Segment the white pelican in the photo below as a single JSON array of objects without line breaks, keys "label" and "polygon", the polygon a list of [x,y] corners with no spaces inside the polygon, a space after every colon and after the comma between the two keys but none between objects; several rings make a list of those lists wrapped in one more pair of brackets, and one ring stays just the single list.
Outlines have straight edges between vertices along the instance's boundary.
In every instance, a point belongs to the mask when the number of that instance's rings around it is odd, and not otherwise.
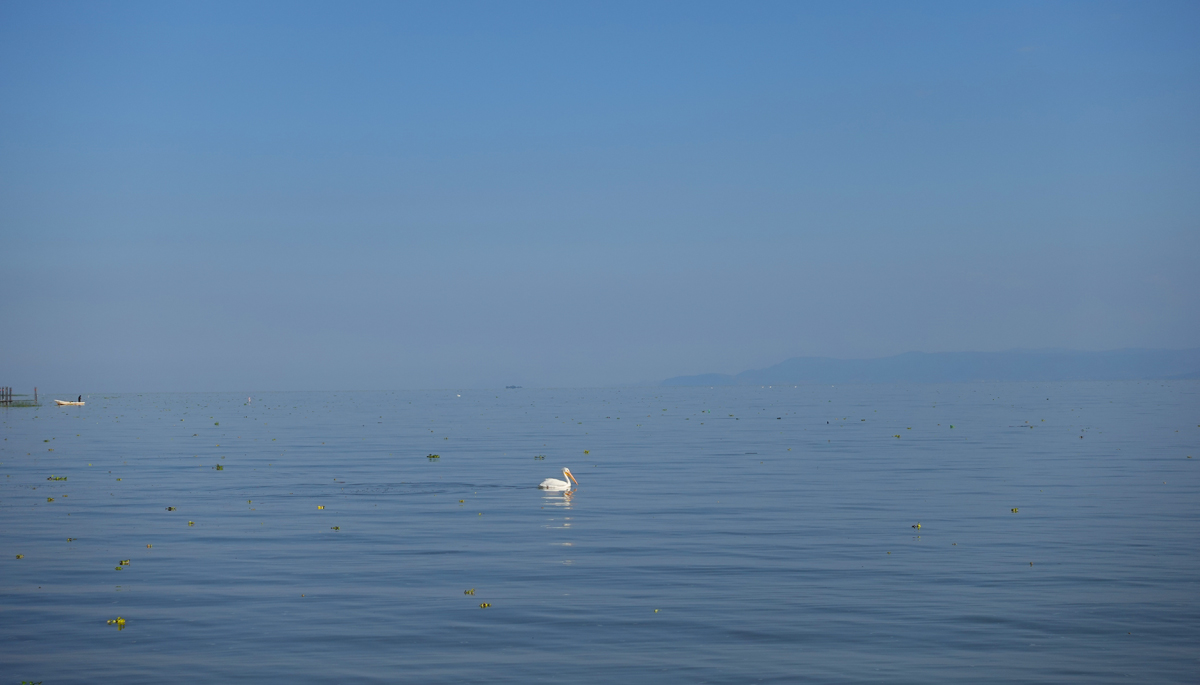
[{"label": "white pelican", "polygon": [[578,486],[578,482],[574,477],[568,468],[563,468],[563,472],[564,478],[570,480],[563,480],[548,478],[541,482],[538,487],[541,489],[556,491],[565,491],[571,488],[571,480]]}]

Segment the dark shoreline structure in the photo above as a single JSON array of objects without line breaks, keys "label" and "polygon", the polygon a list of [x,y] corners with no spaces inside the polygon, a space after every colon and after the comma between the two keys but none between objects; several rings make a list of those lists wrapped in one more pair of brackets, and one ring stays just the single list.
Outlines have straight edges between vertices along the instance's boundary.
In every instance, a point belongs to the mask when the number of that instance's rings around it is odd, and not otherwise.
[{"label": "dark shoreline structure", "polygon": [[0,407],[8,408],[13,407],[40,407],[41,405],[38,399],[36,387],[34,390],[34,400],[23,399],[19,400],[14,397],[28,397],[28,395],[15,395],[11,387],[5,386],[0,388]]},{"label": "dark shoreline structure", "polygon": [[746,371],[735,375],[713,374],[674,377],[661,382],[662,386],[702,386],[777,385],[811,383],[942,383],[1005,381],[1035,382],[1113,380],[1185,380],[1200,379],[1200,348],[1177,350],[1131,349],[1095,352],[1065,350],[1017,350],[1001,352],[956,352],[934,353],[909,352],[889,357],[870,359],[839,359],[827,357],[796,357],[766,368]]}]

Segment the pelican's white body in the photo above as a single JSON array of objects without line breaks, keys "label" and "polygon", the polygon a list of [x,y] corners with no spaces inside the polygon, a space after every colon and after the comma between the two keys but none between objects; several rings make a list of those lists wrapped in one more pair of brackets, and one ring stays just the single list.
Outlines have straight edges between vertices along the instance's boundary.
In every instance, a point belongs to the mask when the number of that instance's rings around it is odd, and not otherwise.
[{"label": "pelican's white body", "polygon": [[563,491],[568,490],[572,487],[571,480],[577,482],[567,467],[563,469],[564,480],[548,478],[541,482],[538,487],[541,489],[556,491]]}]

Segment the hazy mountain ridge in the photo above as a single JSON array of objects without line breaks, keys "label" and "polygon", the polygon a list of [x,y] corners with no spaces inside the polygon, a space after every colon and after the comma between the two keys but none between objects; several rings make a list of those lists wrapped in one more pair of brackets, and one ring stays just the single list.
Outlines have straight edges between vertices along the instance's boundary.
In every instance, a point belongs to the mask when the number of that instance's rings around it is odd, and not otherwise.
[{"label": "hazy mountain ridge", "polygon": [[888,357],[869,359],[839,359],[828,357],[795,357],[763,369],[750,370],[734,375],[712,373],[670,378],[661,383],[666,386],[762,385],[812,383],[942,383],[988,381],[1063,381],[1098,380],[1200,379],[1200,349],[1164,350],[1131,348],[1119,350],[1092,352],[1068,350],[1014,350],[1002,352],[954,352],[932,353],[910,352]]}]

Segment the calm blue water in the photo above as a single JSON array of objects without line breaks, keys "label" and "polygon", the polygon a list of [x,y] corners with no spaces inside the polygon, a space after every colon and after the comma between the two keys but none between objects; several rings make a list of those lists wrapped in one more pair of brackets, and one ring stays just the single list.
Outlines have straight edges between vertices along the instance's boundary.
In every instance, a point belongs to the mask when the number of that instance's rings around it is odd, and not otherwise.
[{"label": "calm blue water", "polygon": [[[90,396],[85,408],[0,409],[0,681],[91,682],[419,683],[1076,682],[1196,682],[1200,667],[1200,382],[583,390],[531,390],[307,394],[165,394]],[[581,485],[570,499],[534,488],[569,465]],[[126,618],[122,631],[105,621]]]}]

